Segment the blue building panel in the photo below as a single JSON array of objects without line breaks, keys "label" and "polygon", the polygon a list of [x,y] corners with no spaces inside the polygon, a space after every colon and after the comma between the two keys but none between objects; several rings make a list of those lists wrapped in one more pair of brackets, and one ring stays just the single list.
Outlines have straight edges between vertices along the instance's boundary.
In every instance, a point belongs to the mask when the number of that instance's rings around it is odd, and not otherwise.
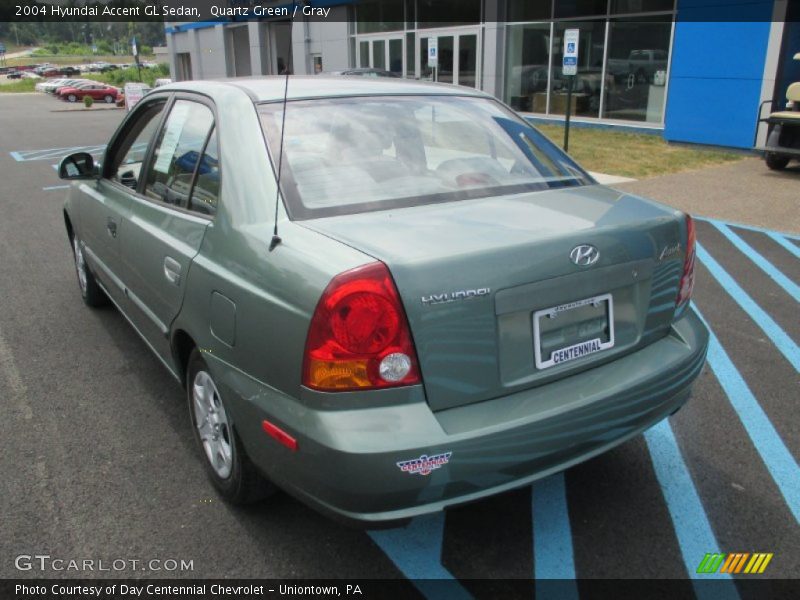
[{"label": "blue building panel", "polygon": [[746,148],[753,148],[757,108],[759,104],[762,84],[761,80],[694,78],[671,79],[664,135],[665,139],[672,141]]},{"label": "blue building panel", "polygon": [[[756,125],[756,114],[760,101],[773,7],[773,1],[743,4],[734,0],[719,1],[710,6],[708,0],[681,0],[678,4],[678,14],[675,29],[664,135],[666,140],[747,148],[752,147]],[[708,21],[701,21],[704,10],[739,15],[743,20],[716,21],[709,13]]]}]

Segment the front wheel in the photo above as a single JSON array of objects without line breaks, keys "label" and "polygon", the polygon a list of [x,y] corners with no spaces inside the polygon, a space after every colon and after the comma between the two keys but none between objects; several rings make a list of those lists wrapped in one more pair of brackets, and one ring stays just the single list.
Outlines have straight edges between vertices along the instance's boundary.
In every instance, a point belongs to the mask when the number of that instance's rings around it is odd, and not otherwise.
[{"label": "front wheel", "polygon": [[74,94],[69,94],[67,98],[68,101],[72,103],[76,102],[77,100],[77,96]]},{"label": "front wheel", "polygon": [[104,101],[108,104],[110,104],[114,102],[115,101],[114,97],[110,95],[107,95],[104,97]]},{"label": "front wheel", "polygon": [[73,237],[73,250],[75,267],[80,291],[84,303],[89,306],[95,308],[107,305],[108,299],[88,267],[86,263],[84,253],[77,235]]},{"label": "front wheel", "polygon": [[199,351],[195,348],[190,356],[187,372],[187,396],[195,439],[201,447],[207,474],[212,483],[226,500],[233,504],[247,504],[262,499],[275,490],[257,471],[245,452],[233,425],[230,414],[223,400],[207,365]]},{"label": "front wheel", "polygon": [[768,152],[765,156],[766,165],[772,170],[782,170],[788,165],[790,158],[776,153]]}]

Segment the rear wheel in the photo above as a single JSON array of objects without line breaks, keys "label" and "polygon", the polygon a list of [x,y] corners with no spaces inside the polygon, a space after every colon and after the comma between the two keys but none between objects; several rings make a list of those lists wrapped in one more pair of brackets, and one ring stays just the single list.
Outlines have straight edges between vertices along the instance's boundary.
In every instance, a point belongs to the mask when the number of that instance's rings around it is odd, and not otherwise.
[{"label": "rear wheel", "polygon": [[769,169],[776,170],[782,170],[788,165],[790,158],[776,153],[768,152],[765,157],[766,164]]},{"label": "rear wheel", "polygon": [[83,301],[87,305],[94,308],[103,306],[107,304],[108,299],[88,267],[86,263],[84,254],[78,236],[73,236],[73,252],[77,278]]},{"label": "rear wheel", "polygon": [[109,104],[113,103],[115,101],[114,97],[110,95],[106,95],[104,98],[104,101]]},{"label": "rear wheel", "polygon": [[187,395],[194,435],[201,448],[208,477],[219,492],[226,500],[234,504],[243,504],[255,502],[265,497],[274,491],[274,487],[259,474],[246,454],[233,425],[230,415],[207,365],[199,351],[194,349],[189,359],[187,371]]}]

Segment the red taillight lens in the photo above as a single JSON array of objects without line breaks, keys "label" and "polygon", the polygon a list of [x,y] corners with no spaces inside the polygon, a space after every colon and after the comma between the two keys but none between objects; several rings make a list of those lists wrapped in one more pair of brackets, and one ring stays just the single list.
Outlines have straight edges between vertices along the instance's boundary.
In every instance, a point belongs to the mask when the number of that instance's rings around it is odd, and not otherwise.
[{"label": "red taillight lens", "polygon": [[687,242],[686,247],[686,252],[682,276],[680,282],[679,292],[676,301],[676,308],[680,309],[690,300],[694,285],[695,277],[696,245],[696,234],[694,222],[690,215],[686,215]]},{"label": "red taillight lens", "polygon": [[394,283],[386,266],[379,261],[337,275],[328,285],[318,303],[310,324],[305,350],[303,372],[303,385],[321,391],[349,391],[410,385],[420,383],[418,364],[406,316]]}]

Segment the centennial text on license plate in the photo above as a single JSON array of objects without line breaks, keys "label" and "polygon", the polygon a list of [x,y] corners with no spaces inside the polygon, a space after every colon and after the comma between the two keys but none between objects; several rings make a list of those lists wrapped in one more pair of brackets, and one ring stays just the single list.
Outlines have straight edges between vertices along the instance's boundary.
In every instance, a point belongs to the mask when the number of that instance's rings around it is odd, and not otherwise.
[{"label": "centennial text on license plate", "polygon": [[[605,350],[614,346],[614,332],[613,299],[610,293],[536,311],[533,317],[535,361],[537,369],[542,369],[574,360]],[[563,347],[550,349],[549,358],[543,349],[541,320],[546,318],[557,319],[560,315],[589,305],[599,308],[605,307],[603,325],[604,335],[600,337],[594,335],[588,339],[584,339]],[[579,327],[583,324],[579,323],[575,327]]]}]

